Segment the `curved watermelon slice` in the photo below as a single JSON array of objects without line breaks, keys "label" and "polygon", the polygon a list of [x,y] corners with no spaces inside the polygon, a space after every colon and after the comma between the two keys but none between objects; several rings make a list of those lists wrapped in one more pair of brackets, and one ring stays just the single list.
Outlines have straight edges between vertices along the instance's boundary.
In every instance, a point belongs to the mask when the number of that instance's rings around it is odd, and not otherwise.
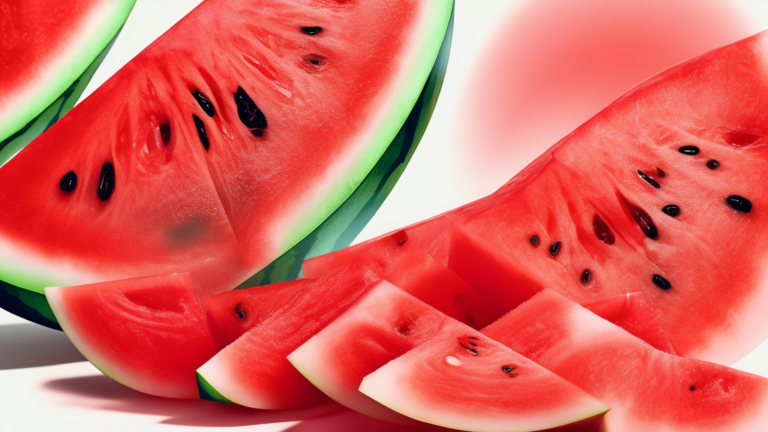
[{"label": "curved watermelon slice", "polygon": [[[392,422],[403,423],[406,418],[372,400],[358,391],[363,378],[406,352],[436,336],[449,319],[438,311],[391,284],[380,284],[350,309],[288,356],[288,360],[317,387],[334,400],[352,409],[372,417]],[[593,306],[614,322],[629,328],[639,337],[650,343],[658,342],[659,334],[664,334],[658,321],[646,320],[649,316],[648,304],[642,302],[641,294],[609,300]]]},{"label": "curved watermelon slice", "polygon": [[546,430],[584,421],[599,416],[608,409],[604,404],[577,387],[519,354],[462,324],[454,321],[446,321],[445,325],[429,340],[365,377],[359,389],[365,395],[401,414],[423,422],[458,430],[495,432],[532,431]]},{"label": "curved watermelon slice", "polygon": [[48,0],[8,0],[0,4],[0,68],[3,72],[0,81],[0,166],[72,108],[108,51],[134,6],[135,0],[79,0],[64,2]]},{"label": "curved watermelon slice", "polygon": [[603,419],[605,432],[616,431],[666,430],[671,431],[763,431],[768,421],[768,379],[702,361],[682,358],[662,352],[550,290],[545,290],[482,331],[488,336],[503,343],[599,398],[612,408]]},{"label": "curved watermelon slice", "polygon": [[[43,301],[26,291],[39,292],[45,285],[65,285],[178,271],[188,271],[203,296],[235,287],[302,239],[351,196],[395,138],[414,141],[419,135],[397,136],[422,91],[444,40],[452,9],[452,1],[348,3],[339,8],[323,3],[272,1],[236,1],[208,0],[129,64],[49,132],[0,171],[0,179],[10,187],[0,189],[0,202],[13,210],[0,223],[0,273],[6,282],[5,307],[49,325],[56,326]],[[421,104],[418,124],[421,129],[431,107]],[[87,153],[70,151],[84,142],[90,143]],[[361,195],[379,199],[381,195],[369,191]]]},{"label": "curved watermelon slice", "polygon": [[341,314],[375,286],[380,278],[363,266],[348,266],[315,281],[303,290],[303,294],[286,300],[284,306],[228,346],[197,370],[202,398],[234,403],[260,409],[286,409],[312,405],[328,400],[325,396],[300,374],[285,357]]},{"label": "curved watermelon slice", "polygon": [[111,378],[135,390],[158,396],[178,398],[198,398],[195,370],[217,352],[216,347],[207,323],[205,313],[190,276],[186,274],[173,274],[66,288],[46,288],[45,293],[58,321],[67,335],[80,352],[95,366]]},{"label": "curved watermelon slice", "polygon": [[449,232],[449,247],[438,250],[450,269],[499,306],[509,311],[547,286],[582,304],[590,304],[633,292],[642,292],[656,311],[676,354],[729,364],[736,361],[768,337],[768,286],[764,269],[768,254],[768,211],[768,191],[763,180],[768,174],[768,79],[768,33],[762,33],[674,67],[636,87],[554,146],[496,193],[476,203],[406,229],[409,238],[426,245]]}]

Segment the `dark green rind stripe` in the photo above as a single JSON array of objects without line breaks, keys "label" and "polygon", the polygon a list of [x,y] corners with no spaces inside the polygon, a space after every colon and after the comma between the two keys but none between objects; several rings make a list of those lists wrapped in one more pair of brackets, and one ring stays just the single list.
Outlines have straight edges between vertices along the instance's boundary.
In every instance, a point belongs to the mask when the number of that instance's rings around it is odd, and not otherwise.
[{"label": "dark green rind stripe", "polygon": [[197,381],[199,392],[200,398],[206,400],[217,402],[231,404],[235,403],[220,394],[217,390],[208,383],[203,376],[196,372],[197,377]]},{"label": "dark green rind stripe", "polygon": [[238,288],[258,286],[292,280],[301,277],[301,264],[307,259],[349,246],[378,210],[401,176],[417,147],[433,114],[443,83],[448,63],[453,32],[455,4],[444,40],[435,64],[422,92],[407,120],[395,138],[374,168],[350,197],[327,219],[317,228],[300,242],[258,273],[243,283]]},{"label": "dark green rind stripe", "polygon": [[[96,71],[111,48],[120,32],[119,32],[82,75],[52,104],[41,114],[16,133],[0,143],[0,166],[4,165],[9,159],[43,132],[49,128],[72,108],[80,97]],[[18,287],[0,280],[0,307],[13,314],[38,324],[57,330],[61,330],[46,300],[44,295]]]},{"label": "dark green rind stripe", "polygon": [[[301,274],[301,265],[304,260],[348,246],[370,220],[394,187],[411,158],[423,135],[434,110],[445,77],[451,46],[454,19],[452,14],[446,34],[435,64],[422,92],[406,122],[373,169],[350,197],[327,219],[303,240],[258,273],[242,284],[240,288],[275,283],[298,278]],[[24,319],[52,328],[60,330],[55,318],[43,295],[0,281],[0,307]],[[0,149],[0,161],[3,153]]]},{"label": "dark green rind stripe", "polygon": [[0,142],[0,166],[4,165],[8,160],[55,123],[71,109],[79,99],[96,71],[111,48],[120,32],[119,32],[77,80],[55,101],[42,113],[8,138]]}]

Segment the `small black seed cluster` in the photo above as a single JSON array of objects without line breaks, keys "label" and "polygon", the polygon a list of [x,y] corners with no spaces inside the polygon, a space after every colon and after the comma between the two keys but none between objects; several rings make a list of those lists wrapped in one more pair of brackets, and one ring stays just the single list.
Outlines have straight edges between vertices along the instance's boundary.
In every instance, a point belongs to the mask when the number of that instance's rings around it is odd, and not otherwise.
[{"label": "small black seed cluster", "polygon": [[477,356],[478,354],[477,349],[478,345],[475,341],[480,340],[476,337],[472,336],[468,336],[460,339],[466,339],[470,342],[465,343],[460,340],[459,345],[468,352],[471,356]]}]

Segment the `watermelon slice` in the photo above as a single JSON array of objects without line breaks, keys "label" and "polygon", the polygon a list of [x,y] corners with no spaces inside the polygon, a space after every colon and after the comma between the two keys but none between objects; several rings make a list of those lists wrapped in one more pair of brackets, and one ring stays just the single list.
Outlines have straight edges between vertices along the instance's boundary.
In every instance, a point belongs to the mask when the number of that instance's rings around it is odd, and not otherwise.
[{"label": "watermelon slice", "polygon": [[372,272],[363,266],[347,266],[315,281],[304,290],[304,295],[298,295],[286,300],[285,305],[216,355],[197,370],[202,398],[234,403],[258,409],[283,409],[314,405],[328,399],[308,381],[287,361],[285,357],[346,310],[381,280]]},{"label": "watermelon slice", "polygon": [[336,252],[328,258],[309,260],[303,266],[305,277],[318,278],[340,267],[354,263],[363,264],[374,270],[383,278],[445,314],[474,328],[482,328],[504,315],[503,311],[483,296],[454,273],[438,262],[414,242],[409,241],[407,233],[403,230],[369,244],[361,253],[354,247]]},{"label": "watermelon slice", "polygon": [[158,396],[177,398],[198,398],[195,370],[217,352],[206,318],[204,310],[189,274],[172,274],[65,288],[47,288],[45,292],[51,307],[66,334],[81,353],[102,372],[122,384],[139,391]]},{"label": "watermelon slice", "polygon": [[679,357],[662,352],[550,290],[545,290],[484,330],[484,334],[501,342],[582,388],[608,404],[612,408],[604,417],[604,431],[668,430],[673,431],[763,431],[768,420],[768,379],[707,362]]},{"label": "watermelon slice", "polygon": [[591,312],[645,341],[658,350],[672,354],[676,354],[655,311],[642,293],[630,293],[623,296],[584,306]]},{"label": "watermelon slice", "polygon": [[0,6],[0,68],[3,72],[0,81],[0,166],[72,108],[105,56],[134,6],[135,0],[76,0],[64,2],[49,0],[6,0]]},{"label": "watermelon slice", "polygon": [[[452,13],[452,1],[346,3],[340,7],[321,2],[208,0],[131,62],[62,121],[0,171],[0,201],[9,211],[0,223],[0,275],[5,282],[4,306],[45,324],[56,326],[44,302],[24,290],[40,293],[47,285],[69,285],[180,271],[189,272],[202,296],[234,288],[308,235],[351,196],[394,140],[404,150],[419,137],[432,106],[422,103],[407,136],[398,135],[423,91],[433,67],[443,68],[445,62],[436,62]],[[378,192],[365,191],[354,198],[382,199]],[[376,173],[375,178],[396,179],[398,174]],[[389,167],[402,166],[403,161],[391,160]],[[347,215],[364,211],[347,207]]]},{"label": "watermelon slice", "polygon": [[[317,387],[330,397],[343,405],[372,417],[392,422],[403,423],[407,419],[375,402],[357,390],[364,377],[413,348],[429,340],[439,333],[449,318],[414,297],[390,284],[381,284],[370,292],[354,306],[288,356],[288,360]],[[657,320],[645,320],[651,316],[639,294],[610,300],[589,307],[598,310],[615,323],[629,327],[639,338],[646,338],[649,343],[657,342],[660,334],[664,334]]]},{"label": "watermelon slice", "polygon": [[768,254],[768,213],[768,189],[764,177],[768,176],[768,79],[768,33],[762,33],[674,67],[641,84],[573,132],[491,196],[453,212],[405,229],[410,239],[426,245],[449,232],[449,251],[438,250],[450,269],[500,307],[510,310],[548,286],[581,304],[589,304],[641,291],[658,315],[676,354],[728,364],[735,362],[768,337],[768,286],[764,269]]},{"label": "watermelon slice", "polygon": [[462,324],[452,320],[447,321],[431,339],[387,364],[364,378],[359,388],[361,392],[398,413],[423,422],[455,429],[471,431],[534,431],[545,430],[593,419],[608,410],[605,405],[579,388],[501,344]]}]

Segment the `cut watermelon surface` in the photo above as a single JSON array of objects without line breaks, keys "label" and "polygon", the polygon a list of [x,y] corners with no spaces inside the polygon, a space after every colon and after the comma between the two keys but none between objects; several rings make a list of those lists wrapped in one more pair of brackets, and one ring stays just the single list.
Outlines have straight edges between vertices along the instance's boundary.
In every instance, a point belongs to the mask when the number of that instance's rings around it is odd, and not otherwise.
[{"label": "cut watermelon surface", "polygon": [[209,329],[204,309],[189,275],[173,274],[82,286],[59,288],[47,288],[45,292],[51,307],[66,334],[81,353],[95,366],[108,376],[129,387],[151,395],[178,398],[198,398],[195,370],[216,353],[217,349]]},{"label": "cut watermelon surface", "polygon": [[503,311],[450,270],[438,262],[414,242],[410,241],[405,231],[400,231],[388,236],[377,240],[361,251],[354,247],[338,251],[325,259],[310,260],[304,263],[304,276],[315,278],[323,276],[342,266],[352,264],[365,265],[377,272],[381,277],[443,313],[474,328],[483,328],[503,315]]},{"label": "cut watermelon surface", "polygon": [[123,26],[134,5],[135,0],[77,0],[64,2],[47,0],[8,0],[0,6],[0,68],[3,72],[0,81],[0,166],[70,109],[77,100],[111,45],[113,39]]},{"label": "cut watermelon surface", "polygon": [[380,278],[366,268],[359,266],[347,266],[313,282],[302,294],[286,300],[284,306],[224,349],[197,370],[203,397],[221,401],[228,401],[244,406],[261,409],[285,409],[313,405],[329,399],[302,376],[285,357],[339,316],[379,282]]},{"label": "cut watermelon surface", "polygon": [[458,430],[495,432],[534,431],[551,429],[583,421],[600,415],[608,409],[605,405],[579,388],[508,348],[460,323],[450,320],[429,340],[365,377],[360,386],[361,392],[398,413],[423,422]]},{"label": "cut watermelon surface", "polygon": [[584,306],[586,309],[648,343],[658,350],[671,354],[676,354],[662,326],[654,309],[645,298],[642,293],[630,293],[623,296]]},{"label": "cut watermelon surface", "polygon": [[[0,179],[10,187],[0,189],[0,202],[11,211],[0,222],[0,274],[5,282],[3,307],[55,327],[45,303],[32,294],[49,285],[70,285],[181,271],[188,272],[203,296],[233,288],[304,238],[351,196],[395,139],[402,149],[416,142],[431,111],[429,104],[420,104],[413,135],[398,136],[420,96],[444,41],[452,9],[452,1],[345,3],[337,6],[317,2],[207,0],[0,171]],[[382,195],[368,191],[358,196],[380,200]],[[397,175],[385,172],[376,178],[396,179]],[[403,166],[392,160],[390,167]]]},{"label": "cut watermelon surface", "polygon": [[768,379],[707,362],[679,357],[662,352],[550,290],[545,290],[484,330],[484,334],[504,344],[580,387],[606,403],[612,409],[605,415],[603,428],[606,432],[641,431],[763,431],[768,420]]},{"label": "cut watermelon surface", "polygon": [[[509,311],[548,286],[580,304],[589,304],[640,291],[657,313],[676,354],[728,364],[735,362],[768,337],[768,288],[764,268],[768,253],[768,231],[761,227],[768,223],[768,195],[763,178],[768,176],[768,117],[768,34],[762,33],[674,67],[636,87],[551,148],[495,194],[447,214],[405,229],[410,240],[429,245],[448,233],[448,246],[435,249],[450,269],[494,303]],[[358,245],[359,251],[373,244]]]}]

